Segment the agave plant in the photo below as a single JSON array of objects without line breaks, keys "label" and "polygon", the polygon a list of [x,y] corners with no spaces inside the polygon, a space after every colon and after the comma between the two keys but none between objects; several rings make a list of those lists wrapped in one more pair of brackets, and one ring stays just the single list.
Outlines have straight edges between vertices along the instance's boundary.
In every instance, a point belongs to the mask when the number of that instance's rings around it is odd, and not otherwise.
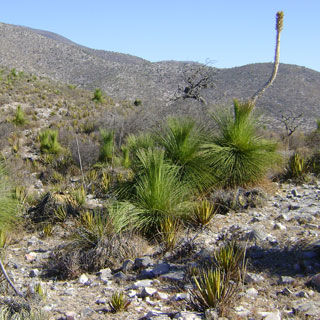
[{"label": "agave plant", "polygon": [[217,308],[222,314],[224,309],[230,302],[236,291],[237,286],[237,282],[228,282],[225,271],[218,268],[216,269],[202,270],[199,278],[193,277],[196,288],[190,291],[190,301],[193,307],[201,311],[212,308]]},{"label": "agave plant", "polygon": [[131,302],[130,300],[129,300],[125,297],[123,292],[117,292],[113,294],[109,303],[109,305],[111,309],[114,313],[127,310]]}]

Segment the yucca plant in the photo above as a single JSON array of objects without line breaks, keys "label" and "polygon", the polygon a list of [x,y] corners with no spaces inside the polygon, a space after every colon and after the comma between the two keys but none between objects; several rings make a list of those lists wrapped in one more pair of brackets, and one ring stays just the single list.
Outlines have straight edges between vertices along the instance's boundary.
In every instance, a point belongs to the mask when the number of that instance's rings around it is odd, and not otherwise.
[{"label": "yucca plant", "polygon": [[102,162],[111,162],[114,154],[114,133],[113,131],[109,131],[102,129],[100,130],[101,142],[99,160]]},{"label": "yucca plant", "polygon": [[135,206],[141,210],[139,216],[138,227],[150,235],[159,229],[162,221],[169,216],[178,218],[190,211],[187,201],[190,195],[187,186],[182,184],[179,179],[179,168],[166,162],[164,158],[164,151],[159,149],[149,150],[137,150],[136,174],[131,192],[130,200]]},{"label": "yucca plant", "polygon": [[179,174],[180,178],[184,183],[188,183],[192,188],[196,188],[202,191],[212,185],[213,177],[209,164],[201,149],[202,144],[206,141],[208,133],[204,129],[197,125],[194,120],[186,118],[182,119],[174,118],[169,118],[163,130],[155,133],[155,140],[165,151],[165,157],[179,168]]},{"label": "yucca plant", "polygon": [[18,217],[17,213],[19,206],[19,204],[16,198],[12,196],[11,184],[9,178],[7,177],[3,163],[0,162],[0,230],[4,230],[8,231],[17,223]]},{"label": "yucca plant", "polygon": [[62,151],[62,147],[58,141],[58,131],[56,130],[47,129],[39,133],[40,146],[40,150],[42,153],[57,154]]},{"label": "yucca plant", "polygon": [[117,312],[126,311],[128,308],[131,302],[130,300],[129,300],[125,297],[123,292],[117,292],[113,294],[112,293],[111,301],[110,299],[109,305],[112,311],[112,312],[116,313]]},{"label": "yucca plant", "polygon": [[306,161],[305,157],[297,152],[295,152],[289,159],[287,166],[287,177],[290,178],[299,178],[306,174],[308,167],[307,161]]},{"label": "yucca plant", "polygon": [[192,215],[191,218],[195,224],[202,226],[204,226],[208,224],[216,213],[216,206],[211,202],[206,199],[204,199],[197,202],[196,202],[194,210]]},{"label": "yucca plant", "polygon": [[280,160],[280,156],[276,151],[276,144],[263,138],[263,137],[257,134],[257,127],[258,123],[252,112],[253,105],[249,102],[241,103],[234,99],[234,115],[219,113],[213,116],[218,128],[218,135],[214,137],[212,142],[204,145],[204,151],[211,166],[211,169],[215,176],[216,185],[222,187],[230,187],[245,186],[257,183],[264,177],[271,166]]},{"label": "yucca plant", "polygon": [[21,107],[21,105],[18,105],[17,108],[15,115],[12,121],[14,124],[18,125],[22,125],[26,123],[25,113],[24,112]]},{"label": "yucca plant", "polygon": [[224,310],[230,302],[236,291],[237,283],[228,281],[226,275],[225,271],[218,268],[215,269],[203,270],[200,274],[199,278],[193,277],[196,288],[190,291],[190,301],[192,306],[199,311],[203,311],[207,309],[214,308],[218,309],[222,315]]},{"label": "yucca plant", "polygon": [[219,249],[214,252],[214,262],[216,267],[224,271],[228,280],[230,279],[234,281],[241,281],[246,267],[246,249],[238,245],[235,241],[231,241]]},{"label": "yucca plant", "polygon": [[173,250],[177,242],[180,226],[179,221],[173,217],[166,217],[160,224],[160,230],[158,231],[160,235],[161,244],[165,245],[164,246],[164,250],[167,251]]}]

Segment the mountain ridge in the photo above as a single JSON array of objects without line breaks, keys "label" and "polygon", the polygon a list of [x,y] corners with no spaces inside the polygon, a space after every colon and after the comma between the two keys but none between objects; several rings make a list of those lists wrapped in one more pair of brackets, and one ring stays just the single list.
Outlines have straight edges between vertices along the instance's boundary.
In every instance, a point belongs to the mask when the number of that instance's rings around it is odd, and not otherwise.
[{"label": "mountain ridge", "polygon": [[[145,105],[166,105],[177,89],[178,84],[182,83],[185,72],[198,64],[194,62],[167,61],[153,62],[131,55],[108,51],[91,49],[75,43],[60,35],[47,31],[0,23],[0,64],[10,68],[14,68],[92,90],[96,88],[100,88],[113,98],[131,101],[137,99],[142,100]],[[280,114],[289,111],[294,113],[303,112],[306,121],[310,122],[320,116],[320,72],[300,66],[284,64],[280,64],[278,76],[273,85],[257,103],[257,109],[263,109],[267,116],[279,118]],[[256,63],[238,67],[221,69],[206,67],[214,73],[214,88],[204,90],[203,95],[208,103],[217,105],[230,104],[233,98],[247,99],[268,80],[272,70],[272,63]],[[201,108],[198,102],[192,101],[182,101],[187,104],[191,104],[190,108]],[[172,109],[179,106],[181,102],[173,103]]]}]

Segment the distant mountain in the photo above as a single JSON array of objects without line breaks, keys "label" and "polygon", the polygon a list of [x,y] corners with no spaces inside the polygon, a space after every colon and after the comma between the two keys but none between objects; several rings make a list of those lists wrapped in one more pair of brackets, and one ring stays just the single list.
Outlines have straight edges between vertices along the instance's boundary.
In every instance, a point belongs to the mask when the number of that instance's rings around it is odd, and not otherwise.
[{"label": "distant mountain", "polygon": [[[172,97],[186,70],[196,63],[188,62],[166,61],[154,63],[131,55],[100,50],[91,49],[77,44],[64,37],[51,32],[0,23],[0,65],[44,76],[67,83],[71,83],[87,89],[101,88],[113,98],[132,100],[141,99],[145,105],[164,105]],[[265,116],[269,120],[279,116],[281,112],[291,110],[296,113],[303,112],[307,127],[315,122],[315,118],[320,118],[320,73],[300,66],[281,64],[278,76],[273,85],[257,103],[257,107],[264,111]],[[204,91],[203,95],[208,102],[216,105],[229,104],[233,98],[248,98],[267,81],[271,73],[272,63],[260,63],[227,69],[212,69],[215,74],[215,87]],[[201,106],[193,101],[186,101],[186,105],[197,109],[201,114]],[[181,105],[181,101],[171,106],[171,110]]]}]

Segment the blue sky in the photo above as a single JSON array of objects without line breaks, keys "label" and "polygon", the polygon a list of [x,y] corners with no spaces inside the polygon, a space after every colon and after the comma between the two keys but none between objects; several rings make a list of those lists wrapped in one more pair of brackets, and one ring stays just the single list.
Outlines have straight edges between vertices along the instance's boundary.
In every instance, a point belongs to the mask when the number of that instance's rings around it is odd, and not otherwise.
[{"label": "blue sky", "polygon": [[160,0],[56,0],[1,0],[0,22],[27,26],[54,32],[64,36],[77,43],[93,48],[132,54],[151,61],[172,60],[205,62],[207,58],[214,61],[213,66],[220,68],[238,66],[250,63],[273,61],[275,41],[275,13],[280,10],[284,11],[284,29],[282,35],[280,61],[284,63],[296,64],[320,71],[320,0]]}]

